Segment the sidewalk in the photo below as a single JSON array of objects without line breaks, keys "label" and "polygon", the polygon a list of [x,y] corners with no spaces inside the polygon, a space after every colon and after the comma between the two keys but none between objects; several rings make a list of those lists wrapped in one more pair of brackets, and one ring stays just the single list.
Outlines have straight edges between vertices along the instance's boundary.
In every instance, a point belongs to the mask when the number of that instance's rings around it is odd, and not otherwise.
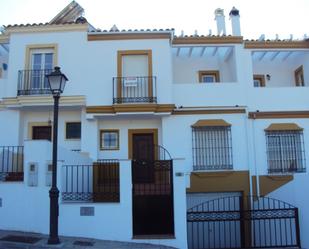
[{"label": "sidewalk", "polygon": [[[66,237],[60,236],[61,244],[52,246],[47,244],[48,237],[49,236],[35,233],[29,233],[13,231],[0,230],[0,249],[56,249],[60,248],[67,249],[127,249],[174,249],[176,248],[159,245],[145,244],[138,243],[124,242],[102,240],[74,237]],[[16,242],[17,240],[22,242]]]}]

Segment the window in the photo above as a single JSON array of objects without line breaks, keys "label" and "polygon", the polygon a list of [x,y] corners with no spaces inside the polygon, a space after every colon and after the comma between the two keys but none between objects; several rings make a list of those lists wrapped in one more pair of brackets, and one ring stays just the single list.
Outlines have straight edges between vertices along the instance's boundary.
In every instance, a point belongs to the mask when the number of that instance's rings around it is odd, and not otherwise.
[{"label": "window", "polygon": [[209,83],[220,82],[219,71],[199,71],[199,82],[202,83]]},{"label": "window", "polygon": [[52,134],[51,130],[51,126],[32,126],[32,139],[35,140],[47,140],[51,141],[51,134]]},{"label": "window", "polygon": [[265,76],[263,75],[254,75],[253,77],[254,83],[254,87],[265,87]]},{"label": "window", "polygon": [[295,70],[294,74],[295,78],[295,82],[296,86],[304,86],[304,79],[303,66],[301,66]]},{"label": "window", "polygon": [[80,139],[81,137],[81,122],[67,122],[66,125],[66,139]]},{"label": "window", "polygon": [[305,172],[305,157],[303,136],[303,132],[300,130],[279,130],[277,131],[273,130],[267,131],[266,129],[267,159],[268,157],[268,172],[271,173]]},{"label": "window", "polygon": [[31,45],[27,46],[26,51],[26,63],[25,67],[26,71],[24,73],[24,78],[25,82],[24,83],[27,89],[32,91],[32,94],[48,93],[49,89],[47,78],[44,76],[52,71],[54,65],[57,65],[57,44],[38,44],[36,45]]},{"label": "window", "polygon": [[193,147],[193,166],[194,170],[214,170],[231,169],[233,168],[232,161],[232,153],[231,130],[231,126],[197,126],[199,127],[192,126],[193,139],[192,143]]},{"label": "window", "polygon": [[103,150],[118,150],[119,148],[119,131],[117,130],[101,130],[100,133],[100,149]]}]

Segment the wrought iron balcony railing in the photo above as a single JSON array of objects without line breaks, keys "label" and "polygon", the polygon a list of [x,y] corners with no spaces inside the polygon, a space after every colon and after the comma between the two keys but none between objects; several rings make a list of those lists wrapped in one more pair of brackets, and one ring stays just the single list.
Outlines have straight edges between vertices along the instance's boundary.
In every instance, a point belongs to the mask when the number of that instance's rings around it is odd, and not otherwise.
[{"label": "wrought iron balcony railing", "polygon": [[24,172],[23,161],[23,146],[0,146],[0,181],[23,181]]},{"label": "wrought iron balcony railing", "polygon": [[144,77],[113,77],[113,104],[132,103],[157,103],[156,90],[156,76],[146,76]]},{"label": "wrought iron balcony railing", "polygon": [[53,71],[51,70],[53,69],[45,69],[41,70],[20,70],[18,73],[18,90],[17,95],[33,95],[50,94],[50,88],[49,88],[47,79],[45,76]]}]

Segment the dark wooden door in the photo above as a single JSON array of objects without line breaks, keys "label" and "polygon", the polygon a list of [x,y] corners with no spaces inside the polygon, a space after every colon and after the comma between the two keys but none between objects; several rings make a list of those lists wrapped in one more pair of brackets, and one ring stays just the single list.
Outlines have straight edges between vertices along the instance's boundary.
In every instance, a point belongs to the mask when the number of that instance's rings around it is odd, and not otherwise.
[{"label": "dark wooden door", "polygon": [[47,140],[51,141],[51,126],[33,126],[32,129],[32,139],[35,140]]},{"label": "dark wooden door", "polygon": [[133,236],[158,235],[172,235],[174,232],[172,182],[172,160],[160,160],[157,156],[158,149],[156,145],[154,145],[154,134],[150,133],[148,134],[133,134],[132,143],[133,150],[132,153],[132,170],[133,192]]},{"label": "dark wooden door", "polygon": [[133,134],[133,159],[136,160],[154,160],[154,135],[151,133],[146,133],[144,134]]},{"label": "dark wooden door", "polygon": [[133,164],[135,165],[133,175],[134,179],[132,180],[136,183],[150,183],[154,182],[154,165],[153,163],[155,158],[154,153],[154,146],[153,144],[154,138],[152,133],[148,133],[143,134],[133,134]]}]

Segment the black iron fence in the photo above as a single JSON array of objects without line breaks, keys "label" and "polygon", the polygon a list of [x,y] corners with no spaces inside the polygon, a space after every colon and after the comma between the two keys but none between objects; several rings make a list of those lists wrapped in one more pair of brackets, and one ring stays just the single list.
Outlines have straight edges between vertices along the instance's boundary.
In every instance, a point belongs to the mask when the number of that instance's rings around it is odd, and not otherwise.
[{"label": "black iron fence", "polygon": [[132,182],[133,186],[132,190],[133,214],[133,236],[158,234],[165,235],[174,235],[174,220],[173,197],[173,161],[168,151],[161,146],[155,145],[146,146],[137,153],[133,153],[132,168]]},{"label": "black iron fence", "polygon": [[23,161],[23,146],[0,146],[0,181],[23,181],[24,172]]},{"label": "black iron fence", "polygon": [[113,77],[113,104],[130,103],[157,103],[156,90],[156,76],[146,76],[144,77]]},{"label": "black iron fence", "polygon": [[40,70],[20,70],[18,73],[18,88],[17,95],[31,95],[46,94],[50,94],[50,90],[47,79],[45,76],[53,71],[51,70],[53,69],[44,69]]},{"label": "black iron fence", "polygon": [[119,160],[100,160],[90,165],[64,165],[62,175],[62,200],[66,202],[76,202],[80,201],[85,202],[120,202],[120,189]]},{"label": "black iron fence", "polygon": [[247,197],[237,196],[233,196],[207,201],[188,209],[187,214],[188,249],[223,248],[266,248],[301,247],[298,212],[297,208],[285,202],[270,198],[251,196]]}]

